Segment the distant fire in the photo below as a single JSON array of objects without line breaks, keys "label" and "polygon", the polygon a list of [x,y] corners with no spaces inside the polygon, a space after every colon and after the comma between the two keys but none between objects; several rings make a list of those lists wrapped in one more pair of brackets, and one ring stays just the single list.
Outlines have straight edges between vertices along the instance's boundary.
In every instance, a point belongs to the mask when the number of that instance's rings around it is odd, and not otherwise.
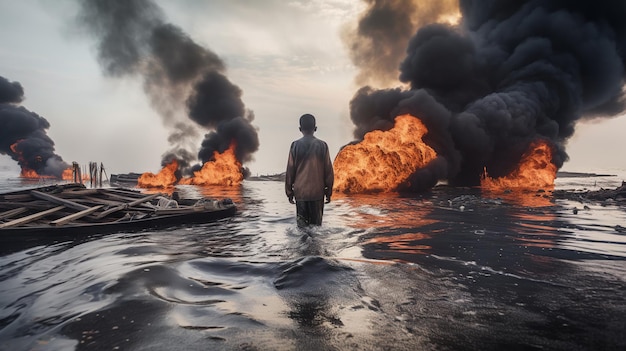
[{"label": "distant fire", "polygon": [[222,153],[214,152],[214,160],[205,162],[202,168],[194,173],[193,177],[186,177],[178,180],[175,173],[178,169],[178,162],[174,160],[164,167],[159,173],[155,174],[148,172],[142,174],[138,180],[138,186],[145,188],[167,188],[177,184],[190,185],[210,185],[233,186],[241,184],[243,180],[242,166],[235,156],[235,144],[232,144],[229,148]]},{"label": "distant fire", "polygon": [[10,148],[17,156],[18,154],[18,159],[22,160],[22,156],[20,152],[17,149],[18,144],[23,140],[19,140],[11,145],[10,144]]},{"label": "distant fire", "polygon": [[31,179],[50,178],[54,177],[48,176],[40,175],[34,170],[25,166],[27,162],[22,153],[18,148],[19,143],[24,140],[19,140],[11,145],[10,144],[10,149],[15,155],[18,161],[18,163],[21,167],[20,177],[23,178]]},{"label": "distant fire", "polygon": [[205,162],[201,170],[194,172],[194,176],[190,178],[184,178],[180,180],[179,184],[210,185],[235,186],[240,184],[243,180],[242,166],[235,156],[235,144],[231,144],[229,148],[222,153],[214,152],[214,160]]},{"label": "distant fire", "polygon": [[[58,179],[68,181],[75,181],[74,172],[72,168],[68,168],[63,171],[60,178],[52,175],[43,175],[38,173],[34,170],[26,167],[22,167],[20,174],[20,178],[31,179]],[[83,181],[89,180],[89,175],[85,174],[81,176]]]},{"label": "distant fire", "polygon": [[[24,140],[19,140],[11,145],[10,144],[10,149],[15,155],[21,168],[20,175],[21,178],[32,179],[53,179],[58,178],[52,175],[43,175],[39,173],[33,169],[26,166],[24,166],[28,164],[22,153],[18,148],[19,143]],[[34,158],[38,162],[42,161],[41,157],[38,156]],[[71,175],[71,168],[70,173]]]},{"label": "distant fire", "polygon": [[74,180],[74,173],[72,169],[73,168],[68,168],[64,170],[62,174],[62,179],[65,180]]},{"label": "distant fire", "polygon": [[168,164],[164,167],[156,174],[149,172],[144,173],[139,177],[138,182],[138,187],[149,188],[167,188],[172,186],[176,183],[177,179],[175,173],[178,168],[178,162],[174,159]]},{"label": "distant fire", "polygon": [[54,176],[46,175],[41,175],[39,174],[34,170],[24,167],[22,167],[20,174],[21,179],[22,178],[33,179],[51,179],[55,178]]},{"label": "distant fire", "polygon": [[490,178],[486,169],[481,181],[481,188],[488,190],[525,189],[537,189],[553,188],[556,177],[557,168],[552,162],[552,150],[549,144],[543,140],[537,140],[531,144],[528,151],[523,155],[517,168],[507,176],[499,178]]},{"label": "distant fire", "polygon": [[337,155],[334,162],[335,181],[334,190],[340,192],[352,193],[373,192],[380,191],[384,192],[395,191],[402,184],[417,170],[424,167],[437,156],[436,152],[422,141],[422,137],[429,131],[417,117],[407,114],[396,117],[394,127],[388,131],[373,131],[366,134],[360,143],[345,146]]},{"label": "distant fire", "polygon": [[[20,178],[33,179],[59,179],[69,181],[74,181],[74,174],[72,168],[68,168],[63,171],[61,177],[59,178],[55,176],[51,175],[42,175],[33,170],[26,167],[22,167],[20,174]],[[89,179],[88,175],[82,175],[83,180],[87,180]]]}]

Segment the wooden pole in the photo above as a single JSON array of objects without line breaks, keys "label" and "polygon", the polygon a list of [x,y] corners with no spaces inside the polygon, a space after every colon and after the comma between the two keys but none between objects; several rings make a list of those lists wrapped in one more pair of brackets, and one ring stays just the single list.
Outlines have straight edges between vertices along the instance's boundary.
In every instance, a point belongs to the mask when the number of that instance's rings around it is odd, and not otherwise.
[{"label": "wooden pole", "polygon": [[106,176],[106,172],[102,162],[100,164],[100,187],[102,187],[103,176],[103,172]]}]

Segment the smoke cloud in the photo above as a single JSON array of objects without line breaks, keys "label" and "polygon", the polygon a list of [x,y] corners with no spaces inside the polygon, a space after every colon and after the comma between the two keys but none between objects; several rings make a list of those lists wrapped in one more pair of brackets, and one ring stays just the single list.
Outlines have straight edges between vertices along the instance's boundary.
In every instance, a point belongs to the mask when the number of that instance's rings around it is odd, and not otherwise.
[{"label": "smoke cloud", "polygon": [[39,175],[61,178],[63,171],[69,167],[55,152],[54,143],[45,131],[51,126],[46,119],[18,105],[24,100],[24,90],[19,82],[11,82],[5,78],[0,76],[0,154],[8,155],[19,164],[23,171],[33,170]]},{"label": "smoke cloud", "polygon": [[382,86],[396,85],[399,65],[404,55],[408,41],[414,33],[416,29],[423,25],[446,19],[446,15],[452,17],[458,12],[458,6],[456,0],[423,1],[419,2],[412,0],[365,0],[367,7],[355,28],[346,28],[342,34],[343,39],[349,50],[350,58],[359,71],[355,82],[360,85],[368,84]]},{"label": "smoke cloud", "polygon": [[488,0],[460,0],[462,19],[458,25],[434,23],[421,27],[409,41],[400,68],[399,81],[409,85],[408,89],[391,89],[377,90],[367,86],[358,90],[351,102],[351,117],[355,125],[355,138],[362,138],[367,131],[390,128],[396,114],[410,113],[420,118],[428,128],[427,142],[437,151],[442,159],[415,175],[419,188],[435,182],[429,176],[447,180],[454,185],[477,185],[485,166],[492,176],[504,176],[512,170],[533,139],[546,139],[554,147],[554,164],[560,168],[567,159],[565,148],[568,138],[572,136],[577,122],[584,119],[613,117],[625,109],[624,88],[626,53],[626,5],[621,1],[604,0],[584,1],[549,0],[506,1]]},{"label": "smoke cloud", "polygon": [[[259,145],[256,127],[252,126],[253,112],[246,110],[241,98],[241,90],[226,78],[224,64],[217,54],[195,42],[178,27],[167,22],[161,9],[151,0],[110,1],[106,0],[79,0],[81,8],[78,18],[80,24],[98,41],[98,58],[105,74],[114,77],[137,76],[143,79],[144,91],[170,131],[168,140],[173,147],[163,155],[163,164],[174,158],[178,159],[180,165],[189,165],[195,160],[189,146],[199,137],[199,130],[191,123],[211,130],[202,145],[211,144],[215,134],[227,141],[214,150],[222,153],[233,141],[237,148],[237,156],[241,162],[249,161]],[[198,156],[204,163],[206,159],[204,145]],[[232,131],[233,125],[245,129],[244,131]],[[180,111],[188,111],[188,116],[182,115]]]}]

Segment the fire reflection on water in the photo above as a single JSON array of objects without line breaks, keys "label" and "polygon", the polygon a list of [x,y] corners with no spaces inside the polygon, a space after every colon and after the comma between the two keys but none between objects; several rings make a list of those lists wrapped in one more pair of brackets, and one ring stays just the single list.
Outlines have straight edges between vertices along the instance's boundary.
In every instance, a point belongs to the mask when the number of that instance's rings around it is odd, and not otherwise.
[{"label": "fire reflection on water", "polygon": [[483,189],[481,191],[481,195],[486,198],[498,200],[499,199],[511,204],[523,207],[537,208],[554,206],[552,196],[552,192],[540,191],[529,191],[524,189],[502,190]]},{"label": "fire reflection on water", "polygon": [[[416,199],[412,198],[402,198],[398,193],[380,193],[375,195],[360,194],[356,195],[348,195],[338,194],[334,197],[342,203],[347,205],[352,209],[348,213],[345,224],[352,227],[364,229],[371,228],[382,228],[386,227],[399,228],[415,228],[415,226],[425,226],[438,222],[427,217],[432,210]],[[406,211],[407,207],[412,209],[412,211]]]},{"label": "fire reflection on water", "polygon": [[[382,193],[375,195],[337,195],[338,201],[349,207],[344,219],[347,226],[378,233],[360,244],[369,251],[381,253],[416,254],[427,254],[432,247],[422,243],[425,239],[430,239],[435,232],[431,227],[439,221],[430,217],[433,207],[423,203],[420,199],[410,198],[403,198],[397,193]],[[410,207],[413,211],[405,211]],[[419,230],[424,227],[423,231]]]},{"label": "fire reflection on water", "polygon": [[337,202],[341,204],[343,225],[364,231],[358,242],[364,257],[395,262],[411,262],[421,264],[434,257],[447,257],[460,262],[471,262],[488,270],[500,270],[502,266],[519,267],[518,273],[523,274],[526,265],[543,267],[540,271],[550,271],[554,260],[549,252],[558,248],[562,238],[561,221],[554,215],[555,203],[551,193],[515,191],[499,192],[476,188],[459,189],[443,187],[436,188],[429,194],[405,196],[395,193],[387,193],[372,195],[337,195]]},{"label": "fire reflection on water", "polygon": [[373,238],[362,244],[367,245],[375,245],[381,248],[378,251],[394,252],[412,254],[424,254],[433,247],[426,245],[415,244],[425,239],[430,239],[429,235],[422,233],[407,233],[403,234],[390,236],[384,236]]}]

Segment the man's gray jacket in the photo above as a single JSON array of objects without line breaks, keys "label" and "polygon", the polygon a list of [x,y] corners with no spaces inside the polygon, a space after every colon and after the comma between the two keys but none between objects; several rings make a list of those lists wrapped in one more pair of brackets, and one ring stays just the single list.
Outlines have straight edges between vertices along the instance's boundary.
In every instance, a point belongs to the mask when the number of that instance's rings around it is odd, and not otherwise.
[{"label": "man's gray jacket", "polygon": [[285,188],[287,197],[295,196],[296,201],[312,201],[323,200],[326,195],[329,199],[332,194],[332,190],[334,179],[334,174],[328,147],[326,143],[312,135],[306,135],[292,143],[290,148],[286,173]]}]

